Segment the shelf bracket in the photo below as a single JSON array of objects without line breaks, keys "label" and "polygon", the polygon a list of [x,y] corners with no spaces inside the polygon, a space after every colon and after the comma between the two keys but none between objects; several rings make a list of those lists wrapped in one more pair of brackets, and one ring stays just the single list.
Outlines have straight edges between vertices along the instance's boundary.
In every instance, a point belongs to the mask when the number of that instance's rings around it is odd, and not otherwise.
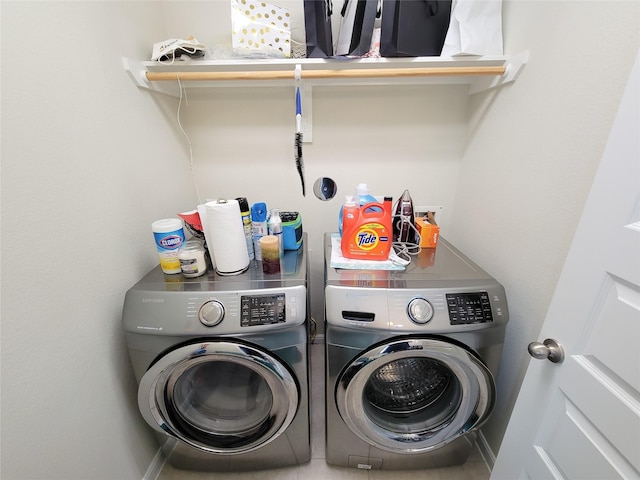
[{"label": "shelf bracket", "polygon": [[123,56],[122,60],[124,69],[129,75],[133,82],[139,87],[146,88],[150,88],[149,82],[146,80],[145,71],[140,68],[140,62],[136,62]]},{"label": "shelf bracket", "polygon": [[476,79],[471,83],[469,93],[472,94],[478,93],[501,86],[505,84],[514,82],[519,76],[527,62],[529,57],[529,52],[525,51],[517,55],[510,57],[506,64],[506,68],[505,72],[502,76],[494,78],[480,78]]},{"label": "shelf bracket", "polygon": [[129,59],[130,58],[123,57],[122,59],[124,68],[136,86],[156,92],[178,97],[180,96],[179,88],[172,82],[148,82],[146,75],[146,69],[142,68],[140,62]]}]

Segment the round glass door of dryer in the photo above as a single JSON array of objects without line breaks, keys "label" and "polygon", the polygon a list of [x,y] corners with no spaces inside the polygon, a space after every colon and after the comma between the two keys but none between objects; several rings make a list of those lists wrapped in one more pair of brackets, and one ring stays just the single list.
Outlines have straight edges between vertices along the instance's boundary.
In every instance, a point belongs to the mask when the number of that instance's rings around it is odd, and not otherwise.
[{"label": "round glass door of dryer", "polygon": [[138,395],[139,408],[147,423],[157,430],[163,432],[203,451],[222,454],[235,454],[249,452],[272,441],[288,427],[295,416],[300,398],[299,388],[294,376],[283,362],[268,352],[255,346],[235,341],[204,341],[183,346],[163,355],[147,372],[141,380]]},{"label": "round glass door of dryer", "polygon": [[372,347],[358,356],[344,369],[336,383],[335,400],[340,415],[349,428],[363,440],[383,450],[395,453],[421,453],[441,447],[470,431],[479,427],[489,416],[494,406],[495,388],[493,377],[482,361],[470,350],[442,339],[408,337],[394,339]]}]

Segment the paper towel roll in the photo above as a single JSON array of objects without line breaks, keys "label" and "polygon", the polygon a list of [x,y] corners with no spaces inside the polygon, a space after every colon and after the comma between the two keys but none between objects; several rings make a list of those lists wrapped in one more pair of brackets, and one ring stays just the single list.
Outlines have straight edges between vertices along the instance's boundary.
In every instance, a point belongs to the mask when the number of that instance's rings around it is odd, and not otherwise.
[{"label": "paper towel roll", "polygon": [[203,224],[211,246],[212,254],[215,259],[215,270],[222,275],[231,275],[241,273],[248,268],[250,263],[240,209],[238,201],[233,199],[220,199],[205,203],[206,220]]}]

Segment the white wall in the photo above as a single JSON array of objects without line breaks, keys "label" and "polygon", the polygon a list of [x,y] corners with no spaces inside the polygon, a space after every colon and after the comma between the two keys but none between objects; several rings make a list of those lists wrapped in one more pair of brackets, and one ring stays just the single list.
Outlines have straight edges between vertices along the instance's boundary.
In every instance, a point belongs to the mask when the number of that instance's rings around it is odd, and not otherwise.
[{"label": "white wall", "polygon": [[182,141],[164,117],[165,108],[174,109],[176,102],[154,97],[136,89],[122,67],[122,56],[146,58],[151,39],[166,37],[163,17],[153,3],[143,2],[2,2],[2,224],[1,471],[2,480],[141,479],[158,447],[137,412],[136,388],[119,323],[125,290],[158,262],[150,226],[152,220],[168,217],[190,206],[196,199]]},{"label": "white wall", "polygon": [[482,430],[493,453],[497,452],[529,358],[526,348],[529,342],[536,340],[579,218],[638,49],[640,30],[640,4],[635,1],[613,2],[557,2],[517,1],[504,4],[505,46],[508,53],[530,50],[530,59],[520,78],[513,84],[502,88],[495,97],[479,95],[473,107],[481,109],[484,102],[490,102],[490,111],[471,135],[460,169],[449,239],[503,283],[507,292],[511,315],[498,382],[498,400],[495,413]]},{"label": "white wall", "polygon": [[[2,479],[141,478],[157,447],[137,414],[135,392],[119,322],[124,291],[157,262],[149,222],[189,209],[208,196],[247,196],[250,202],[262,200],[273,206],[301,211],[312,248],[314,317],[322,316],[320,233],[334,229],[340,199],[324,203],[309,195],[301,199],[293,158],[293,91],[285,88],[218,90],[201,99],[192,94],[182,120],[194,146],[194,177],[189,173],[187,147],[175,124],[176,100],[136,89],[122,68],[121,56],[146,60],[153,42],[193,34],[204,43],[220,42],[228,26],[220,2],[2,2],[2,25],[2,447]],[[417,202],[444,205],[443,233],[506,285],[512,316],[499,383],[499,407],[484,433],[496,454],[527,360],[523,347],[538,333],[638,46],[638,2],[556,2],[518,1],[505,3],[505,52],[531,51],[531,59],[518,81],[493,93],[467,98],[459,87],[319,88],[314,91],[314,142],[303,147],[309,185],[319,176],[331,176],[338,182],[340,198],[361,181],[371,185],[374,194],[398,196],[407,187]],[[28,40],[42,50],[24,50]]]},{"label": "white wall", "polygon": [[[446,210],[452,210],[460,159],[465,141],[468,98],[463,87],[405,87],[395,88],[391,96],[387,87],[349,88],[316,88],[313,93],[313,143],[302,146],[308,194],[303,198],[294,159],[294,89],[219,89],[194,102],[192,94],[188,109],[183,109],[183,125],[194,146],[194,171],[201,197],[208,198],[247,196],[249,203],[265,201],[268,207],[300,211],[311,251],[311,285],[312,313],[323,332],[323,233],[337,231],[338,213],[345,195],[354,193],[356,184],[366,182],[374,195],[387,195],[397,199],[407,187],[417,205],[445,205],[442,227],[446,233]],[[322,202],[313,195],[311,186],[316,179],[323,176],[335,179],[339,192],[333,200]]]}]

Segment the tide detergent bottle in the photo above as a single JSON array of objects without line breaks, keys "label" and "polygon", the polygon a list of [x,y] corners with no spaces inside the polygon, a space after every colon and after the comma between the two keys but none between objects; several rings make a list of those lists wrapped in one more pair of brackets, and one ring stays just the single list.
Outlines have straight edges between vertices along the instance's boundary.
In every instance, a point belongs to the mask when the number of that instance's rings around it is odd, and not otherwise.
[{"label": "tide detergent bottle", "polygon": [[[358,208],[349,209],[343,217],[343,230],[341,240],[341,249],[343,257],[351,259],[372,260],[387,260],[392,246],[392,197],[385,197],[383,204],[372,202],[366,204]],[[350,217],[353,212],[353,218]]]}]

